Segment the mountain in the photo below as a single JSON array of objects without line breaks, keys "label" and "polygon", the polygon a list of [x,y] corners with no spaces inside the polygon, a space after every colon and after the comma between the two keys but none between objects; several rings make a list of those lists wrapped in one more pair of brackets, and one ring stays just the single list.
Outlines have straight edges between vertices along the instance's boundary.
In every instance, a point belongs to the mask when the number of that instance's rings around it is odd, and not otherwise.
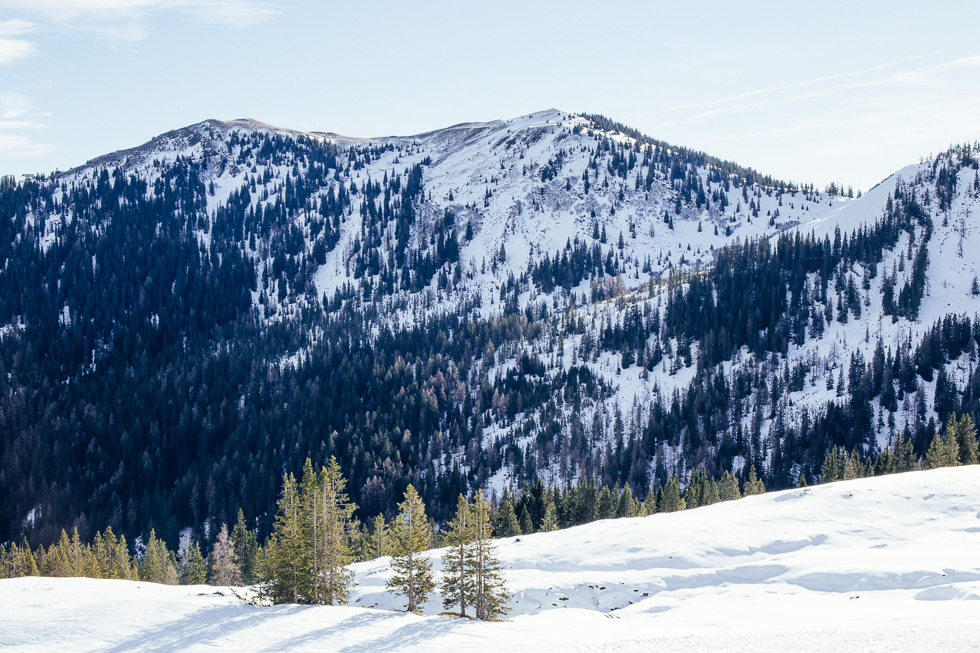
[{"label": "mountain", "polygon": [[282,475],[338,457],[363,521],[392,510],[410,481],[419,489],[437,523],[447,519],[455,496],[480,486],[499,496],[534,480],[563,485],[591,478],[604,487],[628,484],[640,498],[677,475],[684,485],[693,470],[746,477],[753,465],[771,489],[817,481],[828,455],[856,455],[871,468],[884,448],[900,437],[922,456],[937,429],[955,412],[979,416],[975,361],[980,288],[971,251],[980,185],[974,146],[959,146],[892,176],[862,197],[780,181],[732,163],[652,139],[603,117],[550,110],[506,121],[464,124],[416,136],[363,139],[279,129],[252,120],[204,121],[50,178],[34,178],[0,188],[0,420],[0,538],[52,542],[64,527],[78,526],[83,535],[108,526],[132,539],[153,530],[173,545],[184,527],[208,540],[241,509],[263,538],[270,531]]},{"label": "mountain", "polygon": [[[976,558],[976,497],[980,487],[980,469],[975,465],[843,482],[772,493],[675,513],[609,521],[497,541],[510,598],[508,622],[485,622],[441,616],[441,596],[432,595],[422,616],[403,613],[400,598],[383,590],[389,571],[387,557],[354,565],[356,583],[349,606],[250,606],[235,596],[250,596],[249,590],[199,585],[170,586],[138,581],[30,577],[0,580],[0,647],[16,651],[177,649],[184,650],[502,651],[743,650],[784,651],[973,650],[980,572]],[[438,573],[443,550],[429,551]]]}]

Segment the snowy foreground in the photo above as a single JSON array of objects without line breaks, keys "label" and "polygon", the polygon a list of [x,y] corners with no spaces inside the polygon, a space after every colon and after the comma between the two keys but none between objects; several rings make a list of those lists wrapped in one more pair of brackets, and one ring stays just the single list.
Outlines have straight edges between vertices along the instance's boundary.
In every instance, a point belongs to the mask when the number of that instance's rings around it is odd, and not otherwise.
[{"label": "snowy foreground", "polygon": [[[129,581],[34,578],[0,580],[0,649],[26,651],[173,651],[196,650],[277,651],[440,651],[477,650],[535,651],[676,650],[944,650],[976,650],[980,640],[980,564],[980,465],[851,481],[763,495],[675,514],[600,522],[560,532],[527,536],[499,543],[499,551],[513,595],[511,622],[491,623],[390,612],[399,603],[382,590],[387,573],[385,559],[356,565],[358,585],[351,598],[354,607],[249,606],[224,588],[163,586]],[[438,597],[427,605],[426,615],[442,611]]]}]

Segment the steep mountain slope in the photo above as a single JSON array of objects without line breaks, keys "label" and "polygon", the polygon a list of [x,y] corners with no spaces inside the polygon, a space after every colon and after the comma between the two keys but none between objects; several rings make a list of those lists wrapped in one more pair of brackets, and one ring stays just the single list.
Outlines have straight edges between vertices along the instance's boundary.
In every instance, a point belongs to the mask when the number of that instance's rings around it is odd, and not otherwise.
[{"label": "steep mountain slope", "polygon": [[[357,585],[349,607],[283,605],[268,607],[246,605],[225,588],[204,586],[175,587],[127,581],[68,578],[23,578],[0,581],[0,646],[12,651],[70,650],[341,650],[346,651],[411,650],[690,650],[837,651],[972,650],[975,645],[976,600],[980,599],[980,567],[977,563],[979,469],[976,465],[842,482],[757,496],[683,512],[609,521],[497,542],[511,599],[509,621],[491,623],[434,616],[443,609],[438,594],[426,604],[426,617],[403,613],[398,598],[382,590],[389,571],[387,558],[355,565]],[[441,550],[430,552],[438,570]]]},{"label": "steep mountain slope", "polygon": [[461,490],[519,488],[534,477],[561,484],[591,477],[608,486],[629,483],[638,495],[702,466],[711,476],[756,466],[771,488],[816,480],[826,455],[840,447],[870,461],[902,427],[918,456],[950,412],[978,412],[972,367],[977,333],[971,252],[978,187],[973,149],[965,146],[903,171],[858,199],[773,180],[740,166],[653,140],[606,119],[551,110],[507,121],[461,125],[418,136],[363,139],[278,129],[253,121],[204,121],[49,179],[34,180],[0,190],[0,308],[4,429],[0,491],[0,540],[23,535],[45,542],[71,523],[86,531],[108,525],[133,537],[155,529],[172,543],[185,526],[207,539],[241,507],[263,535],[269,531],[282,472],[298,473],[305,458],[339,458],[364,518],[391,510],[409,481],[418,486],[438,522]]}]

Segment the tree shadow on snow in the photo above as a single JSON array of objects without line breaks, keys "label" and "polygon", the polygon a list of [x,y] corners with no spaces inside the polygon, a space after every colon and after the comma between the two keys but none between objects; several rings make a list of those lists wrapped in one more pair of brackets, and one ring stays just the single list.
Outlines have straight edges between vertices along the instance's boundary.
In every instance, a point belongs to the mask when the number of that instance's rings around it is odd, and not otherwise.
[{"label": "tree shadow on snow", "polygon": [[[389,612],[372,611],[346,619],[327,627],[309,632],[297,637],[279,642],[267,647],[264,651],[290,651],[316,645],[321,650],[332,650],[344,653],[364,653],[380,651],[400,651],[416,646],[420,647],[436,638],[450,633],[465,624],[474,624],[472,621],[443,617],[428,617],[421,619],[411,618],[403,614],[405,623],[401,626],[390,623],[399,617]],[[330,646],[331,639],[342,634],[348,634],[353,630],[361,630],[366,638],[362,641],[345,645],[341,644],[334,648]]]},{"label": "tree shadow on snow", "polygon": [[217,644],[224,638],[246,628],[253,628],[280,615],[281,611],[274,608],[258,608],[235,605],[228,606],[215,606],[196,611],[177,620],[165,622],[143,630],[137,635],[116,643],[113,647],[106,649],[106,653],[119,653],[137,651],[152,651],[156,652],[183,651],[204,644]]}]

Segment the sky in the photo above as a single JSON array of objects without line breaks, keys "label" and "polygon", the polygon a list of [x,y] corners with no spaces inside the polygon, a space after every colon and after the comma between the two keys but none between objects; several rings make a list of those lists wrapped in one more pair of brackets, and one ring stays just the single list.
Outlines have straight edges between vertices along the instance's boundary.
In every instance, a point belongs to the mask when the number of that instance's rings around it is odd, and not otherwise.
[{"label": "sky", "polygon": [[300,0],[0,0],[0,175],[67,170],[99,155],[144,143],[155,135],[207,119],[253,118],[277,126],[358,136],[409,135],[464,122],[506,119],[548,108],[603,114],[659,139],[730,160],[784,180],[824,186],[832,181],[865,190],[900,168],[958,143],[980,141],[980,42],[974,36],[980,13],[977,0],[917,2],[662,2],[501,1],[490,3]]}]

